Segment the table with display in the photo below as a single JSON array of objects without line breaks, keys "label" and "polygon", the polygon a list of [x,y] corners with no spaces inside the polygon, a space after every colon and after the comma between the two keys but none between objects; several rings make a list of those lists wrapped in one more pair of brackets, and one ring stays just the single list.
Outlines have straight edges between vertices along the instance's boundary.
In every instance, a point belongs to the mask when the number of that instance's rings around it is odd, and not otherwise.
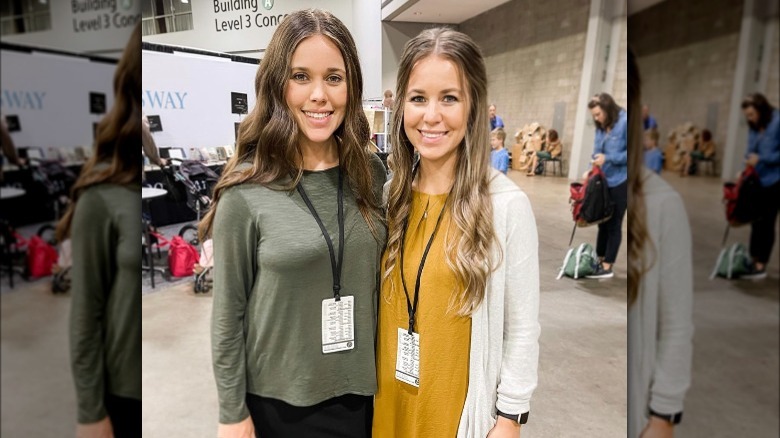
[{"label": "table with display", "polygon": [[[13,278],[14,274],[19,274],[23,276],[24,272],[23,268],[13,266],[13,253],[10,246],[15,245],[15,237],[12,235],[13,229],[9,221],[4,217],[0,217],[0,227],[2,227],[2,232],[0,232],[0,256],[5,263],[2,268],[9,276],[9,287],[14,288]],[[0,201],[3,201],[24,196],[27,193],[23,189],[15,187],[0,187]]]},{"label": "table with display", "polygon": [[150,216],[148,221],[142,217],[142,224],[144,232],[144,242],[147,265],[142,267],[142,271],[146,271],[150,272],[151,282],[152,289],[155,287],[155,273],[159,272],[163,275],[164,279],[167,275],[165,268],[157,267],[154,266],[154,257],[152,251],[152,244],[150,231],[152,222],[152,213],[149,207],[152,199],[162,197],[166,195],[167,191],[163,189],[151,188],[144,187],[142,190],[142,202]]}]

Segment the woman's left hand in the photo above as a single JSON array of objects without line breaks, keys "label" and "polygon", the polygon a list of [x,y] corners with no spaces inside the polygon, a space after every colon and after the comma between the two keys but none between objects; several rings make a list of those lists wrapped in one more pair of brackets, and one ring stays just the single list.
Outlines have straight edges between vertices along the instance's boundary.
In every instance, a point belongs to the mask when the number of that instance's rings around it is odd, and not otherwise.
[{"label": "woman's left hand", "polygon": [[489,432],[486,438],[516,438],[520,437],[521,425],[509,419],[499,416],[498,417],[496,424]]},{"label": "woman's left hand", "polygon": [[759,160],[759,156],[756,154],[752,153],[750,154],[749,154],[746,160],[747,164],[755,167],[757,164]]},{"label": "woman's left hand", "polygon": [[640,438],[673,438],[674,430],[674,426],[669,422],[659,418],[651,416],[649,421],[645,428],[640,434]]},{"label": "woman's left hand", "polygon": [[604,164],[605,160],[605,155],[600,153],[595,155],[593,160],[593,164],[597,166],[601,166]]}]

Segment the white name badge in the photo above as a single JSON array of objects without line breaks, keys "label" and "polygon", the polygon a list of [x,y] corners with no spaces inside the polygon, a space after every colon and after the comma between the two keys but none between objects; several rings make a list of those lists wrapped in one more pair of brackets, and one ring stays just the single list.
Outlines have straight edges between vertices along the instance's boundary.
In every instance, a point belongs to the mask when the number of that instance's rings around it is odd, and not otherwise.
[{"label": "white name badge", "polygon": [[332,298],[323,300],[322,305],[322,351],[324,354],[354,349],[354,296],[342,296],[339,302]]},{"label": "white name badge", "polygon": [[420,357],[419,334],[414,332],[410,335],[407,329],[398,328],[398,345],[396,370],[395,377],[399,380],[415,387],[419,387],[419,365]]}]

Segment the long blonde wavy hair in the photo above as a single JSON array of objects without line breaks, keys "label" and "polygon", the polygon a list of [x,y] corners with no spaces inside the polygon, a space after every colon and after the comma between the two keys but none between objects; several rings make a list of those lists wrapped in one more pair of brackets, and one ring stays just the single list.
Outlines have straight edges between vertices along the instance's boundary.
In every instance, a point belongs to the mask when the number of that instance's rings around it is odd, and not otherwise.
[{"label": "long blonde wavy hair", "polygon": [[645,201],[642,171],[644,160],[643,134],[641,114],[641,82],[635,56],[633,50],[629,47],[628,54],[628,140],[627,148],[628,152],[628,200],[630,208],[628,210],[628,293],[627,298],[629,307],[635,302],[639,294],[640,284],[642,277],[652,266],[653,262],[645,250],[646,245],[654,251],[653,245],[649,238],[647,226],[647,207]]},{"label": "long blonde wavy hair", "polygon": [[417,62],[429,56],[440,56],[454,63],[458,68],[466,94],[468,117],[465,137],[458,147],[454,182],[446,206],[455,225],[455,231],[447,234],[445,251],[448,266],[452,269],[463,289],[455,293],[450,302],[460,315],[470,315],[483,300],[489,276],[494,268],[491,252],[492,245],[497,243],[493,222],[493,208],[489,192],[489,126],[487,92],[487,76],[483,58],[479,48],[467,35],[447,28],[426,29],[406,44],[397,73],[397,89],[391,126],[392,158],[394,165],[394,175],[390,183],[387,208],[388,231],[387,258],[383,268],[383,278],[392,282],[391,274],[400,262],[400,251],[403,244],[404,228],[411,209],[413,170],[415,149],[404,131],[404,111],[408,85],[412,71]]},{"label": "long blonde wavy hair", "polygon": [[[348,99],[343,123],[333,132],[338,144],[339,161],[361,213],[375,238],[378,236],[376,223],[382,220],[379,208],[380,200],[375,198],[373,191],[373,178],[370,166],[370,153],[366,147],[370,134],[369,124],[362,107],[363,80],[355,43],[346,26],[330,12],[315,9],[295,11],[283,20],[271,39],[257,72],[255,80],[256,105],[239,127],[236,153],[227,163],[219,180],[214,189],[213,203],[199,225],[199,234],[202,241],[210,236],[217,206],[223,191],[233,186],[248,182],[256,183],[282,190],[293,190],[303,175],[301,151],[298,140],[302,134],[284,97],[291,71],[291,59],[297,47],[304,39],[316,35],[325,36],[338,47],[345,63]],[[243,170],[236,167],[244,162],[252,166]],[[288,181],[290,174],[295,176]]]}]

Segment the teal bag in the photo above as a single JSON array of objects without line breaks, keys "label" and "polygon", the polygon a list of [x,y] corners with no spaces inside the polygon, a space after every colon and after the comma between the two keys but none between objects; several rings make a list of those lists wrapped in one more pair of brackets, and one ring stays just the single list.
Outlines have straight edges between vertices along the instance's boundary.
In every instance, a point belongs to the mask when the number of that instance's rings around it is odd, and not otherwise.
[{"label": "teal bag", "polygon": [[581,243],[576,249],[570,248],[565,257],[557,278],[558,280],[564,276],[576,279],[584,277],[593,273],[597,264],[598,257],[593,246],[587,243]]},{"label": "teal bag", "polygon": [[752,261],[746,247],[740,243],[736,243],[727,248],[722,248],[710,277],[711,280],[717,276],[729,279],[739,278],[740,276],[750,272]]}]

